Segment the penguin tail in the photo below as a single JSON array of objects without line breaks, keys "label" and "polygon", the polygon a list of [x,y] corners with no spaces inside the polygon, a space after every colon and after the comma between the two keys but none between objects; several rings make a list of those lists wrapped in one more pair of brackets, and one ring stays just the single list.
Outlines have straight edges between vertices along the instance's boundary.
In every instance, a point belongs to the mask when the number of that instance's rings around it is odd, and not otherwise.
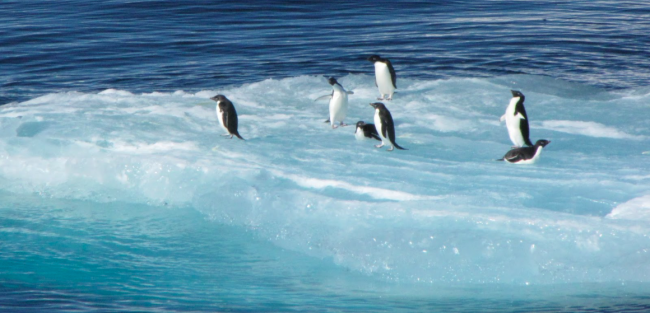
[{"label": "penguin tail", "polygon": [[407,149],[402,147],[396,144],[393,144],[395,148],[402,150],[409,150]]},{"label": "penguin tail", "polygon": [[233,134],[240,139],[242,140],[246,140],[242,137],[237,133]]},{"label": "penguin tail", "polygon": [[503,158],[499,159],[495,159],[495,161],[505,161],[505,159]]}]

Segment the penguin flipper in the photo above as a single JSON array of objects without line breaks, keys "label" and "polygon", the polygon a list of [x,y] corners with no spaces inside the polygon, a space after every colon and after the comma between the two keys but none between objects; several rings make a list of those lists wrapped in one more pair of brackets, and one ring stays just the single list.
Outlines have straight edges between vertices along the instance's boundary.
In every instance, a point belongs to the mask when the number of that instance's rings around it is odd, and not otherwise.
[{"label": "penguin flipper", "polygon": [[[381,116],[380,115],[381,121],[381,133],[384,138],[385,138],[389,137],[388,132],[389,134],[388,130],[389,128],[387,124],[389,123],[387,119],[385,117]],[[391,123],[392,125],[392,121],[391,119]]]},{"label": "penguin flipper", "polygon": [[333,95],[334,94],[328,94],[330,95],[326,95],[319,97],[313,101],[315,102],[326,99],[331,99]]},{"label": "penguin flipper", "polygon": [[515,116],[521,118],[519,119],[523,119],[527,120],[528,119],[526,111],[522,101],[516,105],[514,113]]},{"label": "penguin flipper", "polygon": [[381,139],[376,132],[376,130],[372,131],[374,130],[366,129],[368,130],[364,130],[364,133],[365,137],[375,139],[381,141]]},{"label": "penguin flipper", "polygon": [[511,163],[520,162],[518,161],[524,160],[524,155],[522,152],[522,148],[517,148],[509,151],[504,155],[503,160],[506,160]]},{"label": "penguin flipper", "polygon": [[354,94],[354,92],[352,91],[346,91],[346,93],[350,95]]},{"label": "penguin flipper", "polygon": [[398,88],[396,86],[396,74],[391,62],[388,60],[386,60],[386,64],[390,73],[391,77],[391,80],[394,88]]},{"label": "penguin flipper", "polygon": [[520,126],[520,128],[525,145],[530,146],[532,146],[533,145],[529,138],[530,134],[529,124],[527,119],[523,119],[519,122]]}]

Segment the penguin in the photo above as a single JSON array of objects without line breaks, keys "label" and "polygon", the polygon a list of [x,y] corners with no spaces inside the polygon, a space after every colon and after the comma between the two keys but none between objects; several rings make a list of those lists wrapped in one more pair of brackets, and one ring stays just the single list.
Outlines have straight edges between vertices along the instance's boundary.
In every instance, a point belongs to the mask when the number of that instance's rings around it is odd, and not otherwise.
[{"label": "penguin", "polygon": [[505,161],[509,163],[522,164],[534,164],[539,158],[544,147],[552,141],[541,139],[536,142],[534,146],[525,147],[517,148],[511,150],[507,152],[503,158],[496,160],[499,161]]},{"label": "penguin", "polygon": [[[324,123],[331,123],[333,128],[337,128],[338,126],[333,124],[337,122],[341,122],[341,126],[348,126],[348,124],[343,123],[343,119],[348,115],[348,95],[353,95],[354,92],[345,90],[333,76],[328,79],[329,84],[332,85],[332,89],[333,89],[331,94],[316,98],[313,102],[323,99],[330,98],[330,117]],[[332,118],[332,115],[335,115],[335,118]]]},{"label": "penguin", "polygon": [[378,134],[376,128],[374,124],[366,124],[366,123],[362,121],[358,121],[356,125],[356,127],[355,136],[357,140],[364,140],[367,138],[375,139],[381,141],[381,139]]},{"label": "penguin", "polygon": [[369,103],[375,110],[374,121],[376,129],[382,141],[381,145],[375,145],[376,148],[379,148],[383,146],[388,143],[392,146],[386,151],[392,151],[396,148],[403,150],[408,150],[398,145],[395,141],[395,132],[393,120],[391,114],[388,110],[383,103],[376,102],[378,103]]},{"label": "penguin", "polygon": [[505,120],[509,136],[514,145],[513,148],[527,146],[532,146],[529,136],[529,121],[524,106],[525,97],[520,91],[511,90],[513,97],[510,101],[505,113],[500,119],[501,122]]},{"label": "penguin", "polygon": [[220,125],[229,133],[222,136],[230,136],[230,139],[233,139],[233,135],[238,137],[240,139],[245,140],[239,134],[237,129],[238,125],[238,119],[236,111],[232,102],[222,95],[217,95],[209,99],[217,101],[216,110],[217,115]]},{"label": "penguin", "polygon": [[[396,88],[396,76],[395,71],[390,61],[377,55],[373,55],[367,58],[367,60],[373,63],[375,68],[376,85],[380,93],[381,97],[377,98],[377,100],[392,100],[392,97]],[[386,94],[388,97],[384,98]]]},{"label": "penguin", "polygon": [[337,128],[336,122],[340,122],[340,126],[348,126],[343,121],[347,115],[348,107],[348,95],[353,93],[345,90],[342,86],[334,77],[330,77],[328,81],[330,85],[332,85],[333,90],[329,104],[329,111],[330,115],[328,120],[330,123],[333,129]]}]

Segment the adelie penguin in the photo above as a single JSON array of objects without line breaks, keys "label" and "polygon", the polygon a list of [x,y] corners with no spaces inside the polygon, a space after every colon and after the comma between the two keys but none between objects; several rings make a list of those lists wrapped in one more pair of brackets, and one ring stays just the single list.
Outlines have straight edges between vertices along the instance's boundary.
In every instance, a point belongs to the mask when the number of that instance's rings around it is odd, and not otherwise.
[{"label": "adelie penguin", "polygon": [[229,133],[222,136],[230,136],[231,140],[235,136],[240,139],[245,140],[239,134],[237,129],[238,127],[238,119],[236,111],[232,102],[222,95],[217,95],[209,99],[217,101],[216,110],[217,115],[220,125]]},{"label": "adelie penguin", "polygon": [[347,115],[348,105],[348,94],[353,94],[353,91],[346,91],[340,83],[333,77],[332,77],[327,80],[333,89],[332,94],[320,97],[315,101],[325,98],[330,98],[329,105],[329,118],[325,122],[331,124],[332,128],[337,128],[336,122],[340,122],[340,126],[348,126],[343,121]]},{"label": "adelie penguin", "polygon": [[522,164],[534,164],[539,158],[544,147],[552,141],[541,139],[536,142],[534,146],[525,147],[517,148],[511,150],[507,152],[503,158],[496,160],[499,161],[505,161],[509,163]]},{"label": "adelie penguin", "polygon": [[381,141],[382,139],[380,138],[378,133],[374,124],[366,124],[366,123],[362,121],[358,121],[356,125],[355,138],[358,140],[364,140],[368,138],[373,139],[375,139]]},{"label": "adelie penguin", "polygon": [[395,141],[395,132],[394,125],[391,113],[388,110],[383,103],[369,103],[375,110],[374,121],[376,129],[382,141],[381,145],[375,145],[375,147],[379,148],[389,143],[392,146],[387,150],[391,152],[395,148],[402,150],[408,150],[398,145]]},{"label": "adelie penguin", "polygon": [[376,85],[378,88],[381,97],[377,98],[379,100],[392,100],[392,98],[396,88],[396,76],[395,71],[390,61],[386,58],[382,58],[378,55],[373,55],[366,59],[374,64],[375,70]]},{"label": "adelie penguin", "polygon": [[515,147],[532,146],[529,136],[529,121],[524,106],[525,97],[520,91],[511,90],[512,95],[513,97],[506,109],[505,114],[501,117],[500,122],[505,120],[509,136]]}]

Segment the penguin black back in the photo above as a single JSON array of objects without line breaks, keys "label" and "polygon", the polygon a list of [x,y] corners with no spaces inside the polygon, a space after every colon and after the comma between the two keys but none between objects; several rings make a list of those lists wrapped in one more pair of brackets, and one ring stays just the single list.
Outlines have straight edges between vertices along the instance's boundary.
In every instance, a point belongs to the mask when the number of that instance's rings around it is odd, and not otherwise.
[{"label": "penguin black back", "polygon": [[363,133],[364,137],[371,138],[381,141],[381,139],[378,134],[376,128],[374,124],[368,124],[362,121],[358,121],[356,125],[357,129],[358,132],[360,128]]},{"label": "penguin black back", "polygon": [[238,118],[237,113],[234,106],[231,101],[222,95],[217,95],[211,99],[217,102],[217,106],[218,108],[217,112],[219,119],[223,126],[228,132],[231,137],[235,136],[240,139],[244,140],[238,132]]},{"label": "penguin black back", "polygon": [[543,139],[539,139],[533,146],[523,147],[512,149],[505,154],[503,158],[496,160],[499,161],[506,161],[510,163],[525,163],[529,162],[534,163],[535,159],[539,157],[539,153],[541,153],[541,148],[543,148],[551,142],[551,141]]},{"label": "penguin black back", "polygon": [[[408,150],[398,145],[395,141],[395,131],[392,116],[388,109],[387,109],[383,103],[378,102],[376,103],[371,103],[370,105],[375,108],[376,112],[375,117],[375,125],[379,134],[382,138],[382,145],[376,147],[380,147],[384,145],[383,138],[388,139],[393,147],[397,148],[401,150]],[[392,151],[391,147],[388,151]]]}]

